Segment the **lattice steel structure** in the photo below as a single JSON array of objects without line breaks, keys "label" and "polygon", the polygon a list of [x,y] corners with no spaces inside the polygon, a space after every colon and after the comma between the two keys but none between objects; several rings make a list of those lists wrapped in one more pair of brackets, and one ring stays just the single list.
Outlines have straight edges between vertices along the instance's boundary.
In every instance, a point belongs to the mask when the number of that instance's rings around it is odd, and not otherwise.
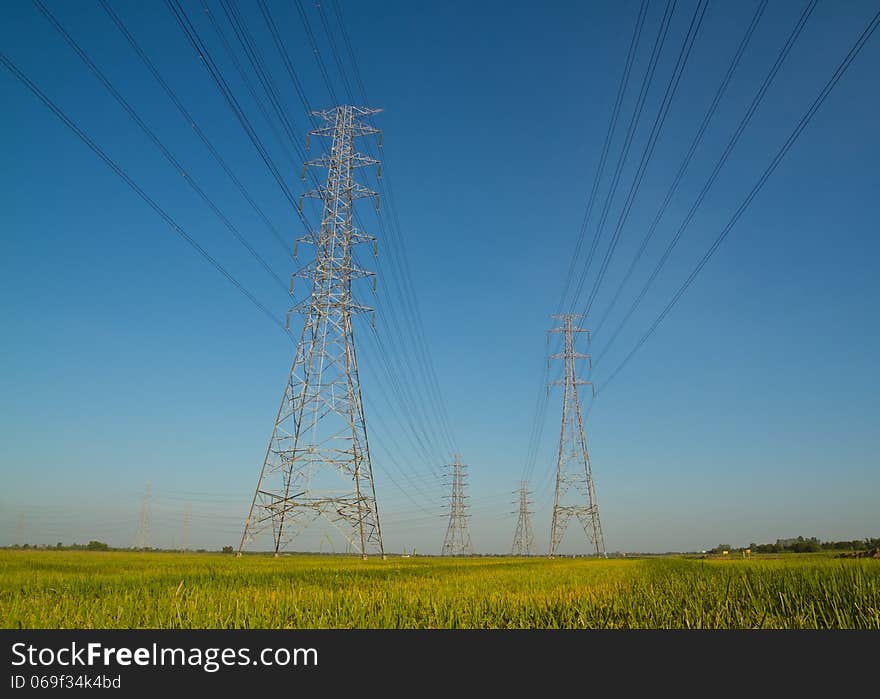
[{"label": "lattice steel structure", "polygon": [[460,455],[456,453],[453,465],[446,467],[451,469],[451,493],[449,497],[449,520],[441,554],[445,556],[456,556],[473,555],[473,550],[469,530],[469,517],[466,490],[466,465],[462,464]]},{"label": "lattice steel structure", "polygon": [[530,556],[534,555],[534,537],[531,522],[531,516],[533,513],[529,508],[532,502],[529,498],[530,494],[527,487],[527,481],[523,480],[520,484],[520,489],[515,493],[519,496],[517,502],[519,506],[518,517],[511,553],[514,556]]},{"label": "lattice steel structure", "polygon": [[191,504],[187,502],[184,509],[183,516],[181,534],[181,550],[186,551],[190,549],[190,538],[191,518],[192,514],[191,509]]},{"label": "lattice steel structure", "polygon": [[24,513],[20,513],[19,515],[17,528],[16,533],[16,544],[20,547],[24,546],[25,542],[25,517]]},{"label": "lattice steel structure", "polygon": [[330,523],[365,559],[369,551],[384,555],[351,317],[373,310],[357,301],[352,292],[352,280],[375,275],[354,263],[352,246],[370,242],[375,246],[375,238],[353,226],[353,201],[366,197],[374,198],[378,209],[378,194],[353,179],[355,168],[378,165],[379,161],[355,151],[355,138],[381,133],[362,119],[382,110],[351,106],[339,106],[329,110],[310,113],[325,123],[309,135],[333,139],[328,153],[304,164],[303,178],[309,166],[327,168],[326,184],[302,195],[322,201],[322,215],[319,230],[310,231],[296,242],[316,246],[315,258],[291,277],[291,296],[296,278],[306,279],[311,286],[309,295],[289,310],[306,316],[239,548],[239,553],[258,535],[271,529],[276,556],[319,517]]},{"label": "lattice steel structure", "polygon": [[586,438],[582,411],[578,393],[578,386],[589,385],[592,389],[592,383],[578,378],[576,370],[576,360],[589,360],[591,356],[575,351],[575,335],[581,333],[589,335],[587,330],[575,326],[575,320],[581,318],[582,314],[565,314],[551,316],[562,321],[562,325],[548,332],[563,334],[563,348],[561,352],[553,355],[549,359],[562,359],[564,363],[564,377],[550,385],[564,385],[562,420],[558,451],[556,481],[549,553],[551,559],[555,556],[562,542],[570,519],[574,516],[581,522],[588,539],[593,544],[597,555],[605,556],[604,542]]},{"label": "lattice steel structure", "polygon": [[151,517],[151,500],[152,492],[151,483],[145,483],[145,488],[140,515],[138,528],[135,540],[135,549],[146,549],[151,548],[150,521]]}]

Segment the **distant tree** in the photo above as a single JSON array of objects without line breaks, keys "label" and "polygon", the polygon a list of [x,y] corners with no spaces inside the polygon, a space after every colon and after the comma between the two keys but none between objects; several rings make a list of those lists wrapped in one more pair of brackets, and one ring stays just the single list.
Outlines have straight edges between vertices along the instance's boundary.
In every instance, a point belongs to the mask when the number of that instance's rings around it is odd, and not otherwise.
[{"label": "distant tree", "polygon": [[109,544],[99,541],[91,540],[86,547],[87,550],[102,550],[104,551],[109,550]]},{"label": "distant tree", "polygon": [[222,551],[224,553],[230,554],[234,552],[234,550],[233,546],[223,546]]},{"label": "distant tree", "polygon": [[[763,553],[809,553],[821,551],[844,550],[851,550],[855,551],[880,547],[880,538],[867,538],[863,540],[822,541],[816,537],[808,537],[799,536],[792,539],[777,539],[775,544],[751,544],[752,552]],[[713,549],[713,553],[718,551]]]},{"label": "distant tree", "polygon": [[754,546],[753,550],[758,553],[763,553],[767,554],[772,553],[777,553],[781,551],[781,548],[775,544],[759,544],[761,545]]}]

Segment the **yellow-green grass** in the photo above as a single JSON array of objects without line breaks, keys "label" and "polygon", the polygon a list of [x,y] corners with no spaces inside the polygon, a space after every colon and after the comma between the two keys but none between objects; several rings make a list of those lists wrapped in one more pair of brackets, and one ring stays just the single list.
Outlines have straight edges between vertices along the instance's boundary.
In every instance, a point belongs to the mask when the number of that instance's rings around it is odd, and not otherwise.
[{"label": "yellow-green grass", "polygon": [[246,556],[240,559],[217,554],[33,551],[0,550],[0,626],[7,628],[862,628],[880,629],[880,561],[792,555],[782,557],[723,560],[672,558],[619,559],[397,558],[367,560],[338,556]]}]

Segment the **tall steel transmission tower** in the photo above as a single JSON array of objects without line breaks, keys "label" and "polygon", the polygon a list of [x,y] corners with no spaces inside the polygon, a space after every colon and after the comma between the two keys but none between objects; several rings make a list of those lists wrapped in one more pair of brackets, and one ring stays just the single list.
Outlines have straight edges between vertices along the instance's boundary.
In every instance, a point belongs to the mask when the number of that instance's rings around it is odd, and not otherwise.
[{"label": "tall steel transmission tower", "polygon": [[564,360],[564,377],[550,385],[564,385],[562,420],[558,451],[556,481],[549,554],[551,558],[555,556],[564,537],[567,526],[572,516],[576,517],[583,527],[588,539],[594,546],[597,555],[605,556],[604,540],[600,520],[578,391],[578,386],[587,385],[592,387],[592,383],[578,378],[576,371],[576,360],[585,359],[589,361],[590,357],[575,350],[575,334],[582,333],[590,334],[587,330],[575,326],[575,320],[581,318],[581,314],[565,314],[551,316],[562,321],[562,325],[548,332],[563,334],[563,350],[549,358]]},{"label": "tall steel transmission tower", "polygon": [[441,554],[452,556],[472,555],[473,551],[469,531],[468,521],[470,516],[468,512],[467,498],[465,494],[466,478],[466,465],[462,464],[460,455],[456,454],[451,468],[451,490],[449,510],[449,520]]},{"label": "tall steel transmission tower", "polygon": [[361,119],[382,110],[342,105],[329,110],[310,112],[325,123],[308,133],[332,139],[328,154],[304,163],[303,174],[308,166],[328,168],[326,184],[302,195],[323,202],[319,231],[310,231],[296,242],[316,246],[315,258],[291,276],[291,295],[296,277],[310,282],[310,294],[288,311],[304,314],[304,323],[238,551],[262,532],[272,531],[275,555],[320,517],[330,524],[365,558],[369,550],[384,555],[351,316],[373,310],[354,299],[351,280],[375,275],[354,263],[352,246],[372,241],[375,253],[375,238],[353,226],[353,201],[366,197],[374,198],[378,208],[378,194],[354,180],[354,169],[379,164],[378,160],[355,152],[355,138],[380,133]]},{"label": "tall steel transmission tower", "polygon": [[529,498],[530,492],[527,488],[527,481],[523,480],[520,484],[520,488],[517,492],[519,509],[517,523],[511,553],[514,556],[529,556],[534,555],[534,537],[531,522],[531,515],[534,513],[528,508],[532,503]]},{"label": "tall steel transmission tower", "polygon": [[135,549],[147,549],[151,547],[150,530],[151,488],[151,483],[147,482],[145,487],[140,516],[138,529],[135,542]]}]

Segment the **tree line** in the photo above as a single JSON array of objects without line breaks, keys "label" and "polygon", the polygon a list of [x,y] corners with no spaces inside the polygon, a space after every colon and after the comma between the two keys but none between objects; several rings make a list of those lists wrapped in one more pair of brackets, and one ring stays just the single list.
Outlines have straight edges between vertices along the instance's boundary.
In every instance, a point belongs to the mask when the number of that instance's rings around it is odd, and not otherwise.
[{"label": "tree line", "polygon": [[809,553],[825,551],[854,551],[867,549],[880,548],[880,538],[871,538],[836,541],[822,541],[816,537],[807,537],[800,536],[789,539],[779,539],[774,543],[757,544],[753,542],[747,547],[732,547],[726,544],[720,544],[706,553],[721,554],[725,551],[732,552],[740,552],[747,549],[754,553]]}]

